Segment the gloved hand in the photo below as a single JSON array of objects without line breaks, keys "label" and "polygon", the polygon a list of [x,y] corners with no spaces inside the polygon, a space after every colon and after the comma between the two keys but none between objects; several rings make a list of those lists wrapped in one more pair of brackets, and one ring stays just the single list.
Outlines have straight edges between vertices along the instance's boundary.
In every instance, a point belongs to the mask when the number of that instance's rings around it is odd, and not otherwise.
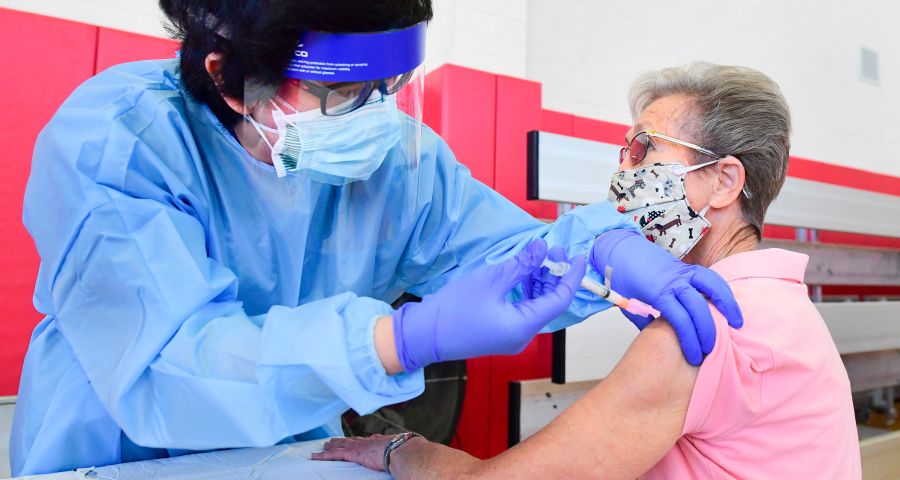
[{"label": "gloved hand", "polygon": [[547,245],[542,239],[532,241],[514,257],[500,263],[483,267],[453,281],[434,294],[425,296],[420,303],[407,303],[393,313],[393,323],[396,349],[401,363],[406,371],[411,371],[436,362],[496,354],[514,354],[522,351],[531,339],[548,323],[565,312],[571,303],[586,269],[586,260],[577,256],[571,260],[572,267],[565,276],[542,284],[540,295],[514,303],[507,296],[513,288],[530,277],[540,266],[547,253]]},{"label": "gloved hand", "polygon": [[[693,365],[700,365],[705,354],[709,354],[714,347],[716,334],[714,322],[704,295],[708,296],[713,304],[726,318],[732,327],[739,328],[743,325],[742,314],[727,283],[716,273],[703,267],[683,263],[662,248],[647,240],[640,234],[630,230],[618,229],[607,232],[596,239],[591,252],[590,261],[595,270],[602,274],[607,266],[612,266],[611,288],[627,298],[636,298],[655,307],[674,329],[686,359]],[[653,320],[649,317],[642,317],[623,312],[641,330]]]},{"label": "gloved hand", "polygon": [[[533,270],[529,276],[523,282],[523,290],[526,298],[533,299],[541,296],[550,290],[555,289],[561,278],[551,274],[547,267],[540,267]],[[547,254],[547,259],[558,262],[568,262],[566,250],[561,246],[556,245],[550,248]]]}]

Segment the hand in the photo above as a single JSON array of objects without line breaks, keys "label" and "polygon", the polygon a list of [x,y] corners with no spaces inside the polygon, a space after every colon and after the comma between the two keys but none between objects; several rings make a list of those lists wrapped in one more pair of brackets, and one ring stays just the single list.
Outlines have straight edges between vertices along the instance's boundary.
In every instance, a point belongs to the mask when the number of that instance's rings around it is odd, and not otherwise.
[{"label": "hand", "polygon": [[[532,271],[531,275],[523,282],[523,288],[526,298],[533,299],[541,296],[546,292],[556,289],[561,277],[552,275],[547,267],[541,267]],[[561,246],[555,246],[550,248],[547,254],[547,259],[558,262],[568,262],[565,249]]]},{"label": "hand", "polygon": [[[716,273],[700,266],[684,264],[662,248],[648,241],[641,234],[628,230],[613,230],[598,237],[592,249],[590,261],[596,271],[603,273],[608,265],[612,267],[611,288],[627,298],[636,298],[655,307],[672,326],[678,338],[686,359],[693,365],[700,365],[704,355],[711,352],[715,344],[716,330],[705,295],[726,318],[732,327],[739,328],[743,325],[742,315],[728,284]],[[649,317],[641,317],[626,313],[627,317],[641,330],[653,320]]]},{"label": "hand", "polygon": [[405,371],[411,371],[435,362],[497,354],[514,354],[522,351],[535,334],[551,321],[565,312],[571,303],[586,270],[585,259],[577,256],[571,260],[571,268],[565,276],[542,285],[540,293],[514,304],[507,296],[512,289],[538,272],[547,253],[546,243],[539,239],[533,241],[514,257],[498,264],[485,266],[453,281],[436,293],[425,297],[422,302],[405,304],[392,315],[397,353]]},{"label": "hand", "polygon": [[311,460],[342,461],[353,462],[376,471],[384,471],[384,451],[393,436],[376,434],[368,437],[333,438],[324,443],[324,452],[312,453]]}]

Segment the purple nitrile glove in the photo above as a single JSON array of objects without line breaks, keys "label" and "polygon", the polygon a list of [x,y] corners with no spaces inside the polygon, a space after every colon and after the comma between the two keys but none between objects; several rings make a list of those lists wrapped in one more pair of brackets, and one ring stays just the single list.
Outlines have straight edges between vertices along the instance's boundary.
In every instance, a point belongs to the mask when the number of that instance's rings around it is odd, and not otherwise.
[{"label": "purple nitrile glove", "polygon": [[542,286],[542,294],[515,303],[511,302],[508,295],[512,289],[530,277],[541,265],[547,254],[547,245],[541,238],[531,242],[514,257],[497,264],[485,266],[454,280],[435,293],[424,297],[420,303],[407,303],[393,313],[393,322],[396,348],[401,363],[406,371],[411,371],[436,362],[499,354],[514,354],[520,352],[545,325],[565,312],[571,303],[587,268],[585,259],[576,257],[571,260],[572,267],[566,275]]},{"label": "purple nitrile glove", "polygon": [[[548,290],[555,288],[559,281],[560,277],[551,274],[547,267],[541,267],[536,269],[522,282],[525,298],[532,299],[541,296]],[[546,259],[556,262],[568,262],[566,251],[563,247],[558,245],[549,248]]]},{"label": "purple nitrile glove", "polygon": [[[631,230],[617,229],[603,234],[596,239],[590,257],[591,266],[602,274],[607,266],[612,266],[611,288],[626,298],[635,298],[651,305],[661,312],[663,318],[671,324],[677,336],[686,359],[693,365],[700,365],[704,355],[710,353],[715,345],[716,331],[705,295],[726,318],[732,327],[739,328],[743,325],[742,314],[727,283],[716,273],[706,268],[681,262],[664,249],[647,240],[640,234]],[[641,330],[653,319],[622,312]]]}]

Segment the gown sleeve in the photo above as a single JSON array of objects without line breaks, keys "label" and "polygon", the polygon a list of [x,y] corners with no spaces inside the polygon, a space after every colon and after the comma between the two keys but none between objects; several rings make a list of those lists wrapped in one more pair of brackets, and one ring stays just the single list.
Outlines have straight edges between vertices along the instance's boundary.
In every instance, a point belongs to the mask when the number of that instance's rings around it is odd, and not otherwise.
[{"label": "gown sleeve", "polygon": [[[408,271],[416,271],[423,280],[408,288],[411,293],[421,296],[434,292],[453,278],[482,265],[500,262],[516,254],[530,241],[539,237],[544,238],[549,246],[560,245],[565,247],[569,256],[589,254],[595,238],[608,230],[624,228],[639,230],[636,224],[615,210],[611,203],[605,202],[576,207],[548,225],[539,221],[498,193],[472,177],[468,168],[458,162],[446,143],[435,136],[436,147],[428,150],[434,152],[435,158],[422,160],[422,166],[433,162],[433,167],[421,173],[420,183],[432,190],[426,193],[431,202],[423,207],[410,255],[406,260]],[[543,331],[554,331],[575,324],[593,314],[610,307],[610,303],[583,289],[577,292],[576,298],[566,314],[550,323]],[[588,275],[596,281],[600,281],[600,275],[589,267]],[[512,292],[514,299],[522,298],[523,290],[519,287]]]}]

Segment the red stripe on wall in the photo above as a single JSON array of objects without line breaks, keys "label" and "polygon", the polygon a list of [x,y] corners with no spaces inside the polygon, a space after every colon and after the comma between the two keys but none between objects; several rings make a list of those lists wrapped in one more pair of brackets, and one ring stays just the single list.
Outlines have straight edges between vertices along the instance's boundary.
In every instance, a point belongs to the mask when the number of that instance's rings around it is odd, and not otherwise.
[{"label": "red stripe on wall", "polygon": [[575,137],[607,143],[619,145],[625,145],[624,136],[631,127],[615,123],[575,116],[573,118],[572,135]]},{"label": "red stripe on wall", "polygon": [[562,135],[573,136],[573,129],[574,115],[548,110],[543,110],[542,113],[541,131]]},{"label": "red stripe on wall", "polygon": [[876,247],[900,250],[900,238],[858,234],[846,232],[818,231],[818,242],[826,243],[870,247]]},{"label": "red stripe on wall", "polygon": [[855,296],[857,300],[863,300],[867,298],[875,298],[886,297],[895,299],[900,298],[900,287],[892,286],[822,286],[822,292],[823,296],[840,295]]},{"label": "red stripe on wall", "polygon": [[798,178],[874,192],[900,196],[900,178],[888,175],[842,166],[792,156],[789,163],[788,176]]},{"label": "red stripe on wall", "polygon": [[791,227],[766,224],[763,229],[763,238],[785,240],[797,240],[796,235],[796,227]]}]

